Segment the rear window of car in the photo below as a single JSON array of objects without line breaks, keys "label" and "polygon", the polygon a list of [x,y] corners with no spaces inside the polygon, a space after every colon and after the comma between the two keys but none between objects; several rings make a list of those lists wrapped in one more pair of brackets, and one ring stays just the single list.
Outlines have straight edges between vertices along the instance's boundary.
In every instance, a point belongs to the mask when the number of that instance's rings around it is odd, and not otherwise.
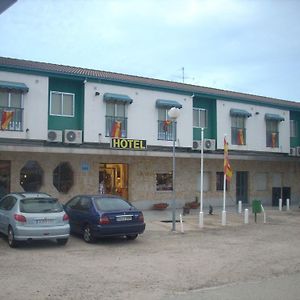
[{"label": "rear window of car", "polygon": [[24,213],[51,213],[62,212],[63,208],[61,204],[59,203],[58,199],[52,198],[26,198],[28,199],[24,199],[20,200],[20,211]]},{"label": "rear window of car", "polygon": [[94,198],[94,202],[98,210],[103,211],[123,210],[127,210],[129,209],[133,207],[128,203],[122,199],[116,198]]}]

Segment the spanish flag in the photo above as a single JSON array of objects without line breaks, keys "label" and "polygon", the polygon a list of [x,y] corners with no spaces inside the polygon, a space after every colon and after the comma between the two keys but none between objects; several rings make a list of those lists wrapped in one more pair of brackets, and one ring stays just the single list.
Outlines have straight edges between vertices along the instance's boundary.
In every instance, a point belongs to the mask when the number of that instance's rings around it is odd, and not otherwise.
[{"label": "spanish flag", "polygon": [[168,130],[169,126],[171,123],[171,121],[169,120],[165,120],[163,123],[163,129],[166,133]]},{"label": "spanish flag", "polygon": [[238,129],[238,145],[244,145],[244,142],[243,129]]},{"label": "spanish flag", "polygon": [[121,122],[119,121],[115,121],[113,126],[112,129],[111,136],[114,137],[120,138],[121,136]]},{"label": "spanish flag", "polygon": [[3,130],[7,129],[9,124],[11,121],[13,117],[13,111],[4,111],[2,112],[1,121],[1,129]]},{"label": "spanish flag", "polygon": [[271,137],[272,139],[272,148],[275,148],[276,146],[276,141],[277,133],[272,133]]},{"label": "spanish flag", "polygon": [[231,179],[231,178],[233,174],[230,164],[228,156],[228,141],[227,143],[226,138],[224,138],[224,176],[226,176],[226,179],[229,183]]}]

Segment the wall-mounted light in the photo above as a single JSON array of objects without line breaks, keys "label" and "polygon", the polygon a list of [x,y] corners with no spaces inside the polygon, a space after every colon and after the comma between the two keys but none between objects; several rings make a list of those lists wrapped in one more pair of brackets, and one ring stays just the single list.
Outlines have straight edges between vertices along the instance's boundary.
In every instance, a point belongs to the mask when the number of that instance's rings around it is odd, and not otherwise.
[{"label": "wall-mounted light", "polygon": [[100,92],[96,91],[95,94],[95,96],[99,96],[100,94]]},{"label": "wall-mounted light", "polygon": [[255,112],[256,115],[259,115],[259,112]]},{"label": "wall-mounted light", "polygon": [[30,131],[28,127],[25,132],[26,132],[26,138],[29,139],[30,137]]}]

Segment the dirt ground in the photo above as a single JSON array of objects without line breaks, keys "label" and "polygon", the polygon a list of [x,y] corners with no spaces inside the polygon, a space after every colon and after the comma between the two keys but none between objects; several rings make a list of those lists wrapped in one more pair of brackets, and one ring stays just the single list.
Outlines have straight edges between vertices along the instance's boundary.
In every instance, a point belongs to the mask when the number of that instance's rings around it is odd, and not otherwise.
[{"label": "dirt ground", "polygon": [[243,224],[243,217],[234,212],[227,214],[227,226],[221,226],[221,218],[219,213],[204,216],[204,228],[198,229],[197,213],[184,216],[184,234],[180,232],[180,225],[176,224],[177,232],[171,232],[171,224],[159,222],[164,216],[154,212],[145,212],[147,227],[145,233],[132,242],[121,239],[105,239],[91,245],[84,242],[81,238],[72,236],[66,246],[59,246],[52,242],[38,242],[24,245],[17,249],[10,249],[4,237],[0,236],[0,299],[103,299],[172,299],[172,295],[178,295],[204,288],[281,276],[300,272],[300,209],[296,208],[289,212],[267,211],[267,223],[263,224],[262,215],[258,216],[258,222],[254,223],[252,214],[249,215],[250,224]]}]

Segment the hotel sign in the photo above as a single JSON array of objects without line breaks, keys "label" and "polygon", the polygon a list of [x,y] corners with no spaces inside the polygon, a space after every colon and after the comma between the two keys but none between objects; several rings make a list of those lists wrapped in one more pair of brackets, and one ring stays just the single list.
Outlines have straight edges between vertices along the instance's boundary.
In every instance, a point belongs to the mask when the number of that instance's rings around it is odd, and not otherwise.
[{"label": "hotel sign", "polygon": [[112,138],[111,141],[111,148],[120,149],[140,150],[146,150],[147,145],[146,144],[146,140],[129,139],[121,138]]}]

